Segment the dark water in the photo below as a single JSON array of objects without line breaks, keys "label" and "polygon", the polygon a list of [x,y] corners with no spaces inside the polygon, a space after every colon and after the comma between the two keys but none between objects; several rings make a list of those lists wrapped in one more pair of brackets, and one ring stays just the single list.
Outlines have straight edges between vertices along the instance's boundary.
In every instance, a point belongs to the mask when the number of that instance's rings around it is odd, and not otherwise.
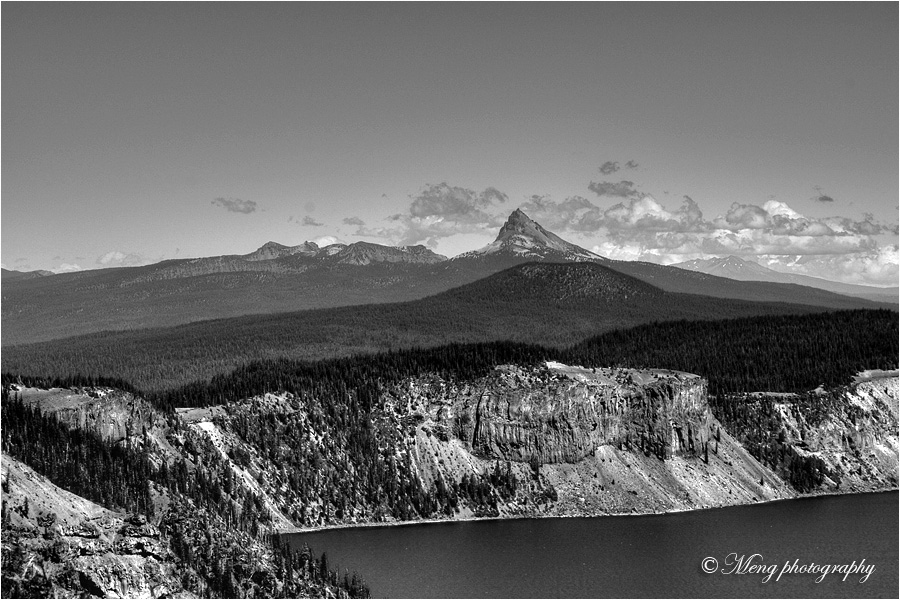
[{"label": "dark water", "polygon": [[[357,570],[367,581],[374,597],[532,597],[898,597],[898,493],[886,493],[822,497],[667,515],[491,521],[334,530],[292,536],[293,542],[328,554],[330,564]],[[864,562],[876,567],[864,584],[858,580],[866,574],[827,574],[821,583],[814,583],[819,574],[786,574],[775,580],[785,563],[798,559],[797,567],[811,563],[840,565]],[[767,584],[762,581],[766,573],[751,574],[723,573],[735,567],[726,563],[731,552],[741,556],[762,555],[752,564],[778,568]],[[707,575],[700,566],[706,557],[718,559],[719,571]]]}]

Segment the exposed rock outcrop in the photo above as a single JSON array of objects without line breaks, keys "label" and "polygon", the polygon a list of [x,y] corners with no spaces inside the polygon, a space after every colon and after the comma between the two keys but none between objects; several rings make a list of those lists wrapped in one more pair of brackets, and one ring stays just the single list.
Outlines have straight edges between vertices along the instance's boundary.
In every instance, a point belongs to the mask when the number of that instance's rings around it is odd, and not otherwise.
[{"label": "exposed rock outcrop", "polygon": [[443,390],[428,385],[418,391],[420,399],[424,394],[428,415],[437,424],[450,423],[454,434],[480,457],[516,461],[535,461],[541,464],[580,461],[603,445],[645,449],[662,458],[698,452],[709,438],[709,414],[706,404],[706,382],[701,378],[690,374],[656,370],[636,371],[584,369],[551,363],[547,369],[535,371],[506,366],[484,381]]},{"label": "exposed rock outcrop", "polygon": [[[362,440],[348,440],[338,413],[330,426],[323,415],[332,405],[288,393],[266,394],[226,405],[177,411],[175,424],[143,412],[142,400],[120,393],[84,390],[79,393],[21,391],[22,397],[58,414],[74,426],[101,431],[112,439],[130,433],[133,443],[149,443],[153,461],[185,459],[188,469],[221,469],[235,489],[253,499],[267,519],[259,526],[279,530],[426,518],[463,518],[477,516],[593,515],[673,511],[795,497],[802,493],[888,489],[897,486],[897,377],[874,379],[844,390],[812,395],[807,403],[787,397],[737,399],[717,420],[703,378],[686,373],[648,369],[589,369],[550,363],[537,367],[502,365],[484,377],[467,380],[447,379],[427,373],[382,388],[365,420],[376,445],[369,448],[387,468],[376,482],[364,479],[351,457]],[[155,556],[152,538],[133,536],[123,550]],[[131,425],[117,429],[108,424],[113,420]]]},{"label": "exposed rock outcrop", "polygon": [[593,515],[673,511],[793,497],[797,493],[755,459],[722,429],[709,410],[705,380],[695,375],[663,370],[591,369],[548,363],[544,368],[500,367],[493,373],[476,381],[456,382],[433,377],[413,378],[396,387],[384,398],[384,410],[409,431],[411,441],[409,451],[418,476],[426,485],[444,489],[472,475],[510,474],[517,482],[515,495],[500,499],[489,507],[470,506],[460,511],[460,516],[538,516]]},{"label": "exposed rock outcrop", "polygon": [[46,389],[28,388],[13,385],[10,392],[17,393],[26,404],[36,404],[42,411],[54,413],[58,419],[69,427],[93,432],[112,442],[136,441],[141,439],[144,432],[164,425],[165,421],[164,417],[142,398],[120,390],[100,387],[67,389],[59,388]]},{"label": "exposed rock outcrop", "polygon": [[157,527],[147,522],[146,517],[110,511],[54,485],[27,466],[4,454],[2,458],[3,546],[3,585],[5,598],[28,596],[126,598],[196,597],[182,587],[180,569]]}]

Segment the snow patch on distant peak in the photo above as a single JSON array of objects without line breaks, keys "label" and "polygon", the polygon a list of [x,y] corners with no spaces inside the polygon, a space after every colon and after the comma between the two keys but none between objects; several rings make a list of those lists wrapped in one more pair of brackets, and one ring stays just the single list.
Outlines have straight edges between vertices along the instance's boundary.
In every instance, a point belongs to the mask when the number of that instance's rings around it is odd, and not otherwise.
[{"label": "snow patch on distant peak", "polygon": [[545,229],[539,224],[528,217],[521,209],[517,209],[511,214],[494,241],[480,249],[461,254],[458,258],[467,257],[475,257],[503,252],[519,256],[532,256],[540,258],[561,258],[567,260],[603,260],[601,256],[564,240],[555,234]]}]

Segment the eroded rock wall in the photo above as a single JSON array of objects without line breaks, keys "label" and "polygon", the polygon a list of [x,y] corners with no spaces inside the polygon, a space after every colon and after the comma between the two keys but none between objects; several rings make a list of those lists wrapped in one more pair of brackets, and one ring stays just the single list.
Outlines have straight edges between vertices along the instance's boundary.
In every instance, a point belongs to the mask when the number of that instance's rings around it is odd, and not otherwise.
[{"label": "eroded rock wall", "polygon": [[658,370],[584,369],[551,363],[547,368],[534,370],[507,366],[477,381],[458,385],[444,381],[408,382],[398,396],[412,412],[430,420],[441,435],[457,437],[475,454],[483,458],[543,464],[578,462],[604,445],[637,449],[663,458],[700,453],[713,434],[710,430],[711,418],[706,402],[706,381],[690,374]]}]

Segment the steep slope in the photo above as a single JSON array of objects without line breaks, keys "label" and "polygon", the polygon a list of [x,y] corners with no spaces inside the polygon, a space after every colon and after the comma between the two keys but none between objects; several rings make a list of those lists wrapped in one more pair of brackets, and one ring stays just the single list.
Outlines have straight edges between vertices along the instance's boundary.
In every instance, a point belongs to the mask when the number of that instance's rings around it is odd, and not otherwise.
[{"label": "steep slope", "polygon": [[[258,486],[230,481],[228,471],[218,472],[221,460],[206,434],[181,431],[177,418],[153,410],[141,398],[110,388],[44,390],[11,386],[3,390],[3,593],[12,597],[226,597],[341,597],[369,595],[358,577],[342,579],[309,551],[291,555],[266,535],[273,529],[273,515],[266,510],[267,497],[260,498]],[[106,426],[130,407],[143,407],[131,417],[138,430],[127,428],[125,438]],[[110,501],[99,489],[111,489],[131,512],[109,509]],[[78,488],[78,492],[107,504],[106,509],[57,485]],[[134,502],[147,494],[151,503]],[[136,480],[130,475],[137,471],[143,475]]]},{"label": "steep slope", "polygon": [[[149,433],[157,459],[205,465],[214,481],[229,477],[228,494],[251,494],[265,511],[267,524],[284,531],[342,524],[478,517],[529,517],[644,513],[740,504],[823,492],[889,489],[897,485],[897,417],[890,407],[897,397],[896,377],[833,391],[832,417],[823,419],[816,405],[782,398],[771,423],[755,413],[739,414],[710,404],[704,379],[687,373],[654,369],[585,368],[555,363],[529,365],[501,364],[482,375],[460,376],[429,371],[367,383],[356,377],[317,380],[314,388],[298,382],[298,388],[246,397],[216,406],[180,410]],[[48,397],[24,388],[23,395],[52,412]],[[772,422],[788,429],[785,437],[768,438]],[[120,395],[112,391],[102,405],[114,405]]]},{"label": "steep slope", "polygon": [[279,357],[312,359],[391,349],[432,346],[455,342],[506,340],[561,346],[604,332],[649,322],[682,319],[701,320],[777,314],[800,314],[824,310],[811,306],[752,302],[670,293],[596,263],[527,263],[464,286],[413,302],[338,308],[200,322],[176,327],[125,332],[108,332],[28,345],[5,347],[2,357],[3,370],[47,374],[87,373],[125,378],[146,389],[175,385],[221,373],[250,360]]},{"label": "steep slope", "polygon": [[596,262],[667,291],[741,300],[794,303],[835,309],[878,307],[875,303],[800,286],[765,282],[743,282],[659,265],[606,260],[549,232],[520,211],[514,211],[494,242],[486,248],[449,260],[421,246],[395,248],[361,242],[349,245],[337,244],[321,248],[309,243],[291,247],[270,242],[251,254],[165,261],[154,265],[99,270],[5,281],[2,290],[3,345],[42,341],[107,330],[124,330],[177,325],[201,320],[312,309],[415,300],[464,285],[524,262]]},{"label": "steep slope", "polygon": [[3,590],[6,597],[191,597],[181,584],[183,569],[161,536],[159,528],[147,522],[145,517],[111,511],[58,487],[32,469],[10,456],[2,454],[3,545]]},{"label": "steep slope", "polygon": [[606,261],[603,257],[564,240],[555,234],[546,230],[539,224],[531,219],[521,209],[516,209],[502,227],[495,241],[480,249],[461,254],[454,260],[481,259],[488,257],[504,256],[519,258],[531,261],[538,260],[563,261]]},{"label": "steep slope", "polygon": [[785,273],[770,269],[751,261],[747,261],[734,256],[717,258],[698,259],[670,265],[679,268],[744,281],[762,281],[797,284],[841,294],[881,302],[898,303],[898,288],[882,288],[871,286],[847,284],[799,274]]}]

